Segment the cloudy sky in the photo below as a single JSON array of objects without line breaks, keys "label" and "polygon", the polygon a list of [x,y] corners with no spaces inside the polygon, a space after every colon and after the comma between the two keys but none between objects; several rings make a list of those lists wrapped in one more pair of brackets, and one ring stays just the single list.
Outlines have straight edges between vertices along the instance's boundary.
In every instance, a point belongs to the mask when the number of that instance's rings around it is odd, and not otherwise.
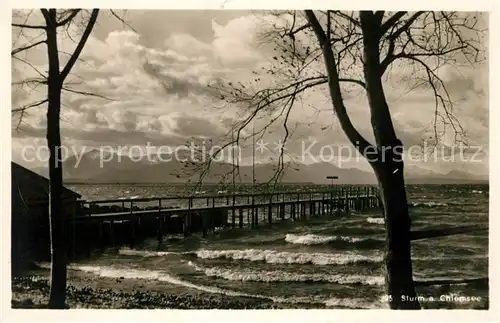
[{"label": "cloudy sky", "polygon": [[[261,30],[264,21],[269,22],[271,18],[255,12],[241,11],[148,11],[120,12],[133,31],[105,11],[101,12],[96,26],[68,83],[70,88],[99,94],[109,99],[104,99],[67,92],[63,96],[62,126],[63,144],[76,150],[102,147],[159,146],[177,147],[193,137],[222,143],[230,137],[231,125],[245,113],[240,105],[228,105],[206,88],[215,79],[245,83],[255,78],[254,71],[274,63],[269,44],[262,41]],[[457,100],[454,111],[467,132],[469,144],[473,147],[464,160],[446,158],[417,162],[420,167],[438,172],[445,172],[456,169],[478,174],[488,174],[488,65],[484,63],[472,68],[447,68],[440,72],[453,98]],[[296,102],[289,117],[288,125],[293,132],[285,147],[290,154],[309,164],[316,160],[309,156],[302,160],[300,156],[304,148],[309,150],[313,156],[318,155],[323,145],[349,146],[332,110],[326,91],[319,91]],[[430,91],[420,89],[408,93],[407,87],[399,82],[387,82],[386,93],[397,132],[407,148],[421,143],[432,122],[435,101]],[[45,145],[45,121],[46,105],[28,110],[19,124],[19,113],[12,116],[12,153],[14,161],[23,162],[22,147],[41,147]],[[354,94],[346,99],[349,114],[358,130],[368,138],[372,139],[368,106],[363,96]],[[279,122],[267,129],[263,139],[268,149],[256,154],[256,159],[263,163],[273,156],[285,131]],[[13,86],[12,92],[13,108],[44,98],[45,89]],[[20,56],[41,71],[47,71],[45,47],[40,47]],[[75,45],[71,38],[78,39],[79,29],[72,25],[67,36],[65,32],[60,35],[61,60],[64,61]],[[18,60],[13,60],[12,74],[13,82],[37,76],[33,68]],[[15,27],[12,34],[14,48],[40,37],[36,30],[26,30],[22,36]],[[362,160],[343,161],[344,167],[368,168]],[[443,155],[451,155],[452,136],[448,135],[442,140],[448,147]],[[255,127],[260,130],[272,116],[255,121]],[[243,150],[243,163],[249,161],[251,148]],[[269,83],[272,76],[263,74],[261,86]],[[33,12],[30,22],[36,22],[39,17]],[[29,165],[40,166],[42,162],[34,162]],[[246,141],[241,144],[246,147],[250,144]],[[249,126],[244,133],[252,132]]]}]

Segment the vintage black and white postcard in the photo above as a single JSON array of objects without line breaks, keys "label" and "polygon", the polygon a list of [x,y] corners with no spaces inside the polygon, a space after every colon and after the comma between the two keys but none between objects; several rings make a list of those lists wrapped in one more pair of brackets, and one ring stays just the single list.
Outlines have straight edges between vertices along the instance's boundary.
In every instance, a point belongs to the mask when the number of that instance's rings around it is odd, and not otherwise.
[{"label": "vintage black and white postcard", "polygon": [[[37,313],[40,309],[67,310],[42,312],[46,315],[82,309],[85,316],[97,309],[157,309],[172,321],[169,310],[297,310],[295,319],[335,319],[320,313],[343,309],[335,314],[363,313],[362,318],[385,319],[402,309],[422,309],[405,313],[400,319],[453,312],[428,310],[466,310],[461,318],[493,319],[494,302],[491,266],[495,245],[490,238],[494,179],[490,175],[490,123],[491,95],[490,89],[493,5],[483,1],[463,8],[445,3],[435,8],[415,3],[411,10],[364,4],[349,9],[345,3],[276,4],[276,9],[235,2],[207,6],[201,2],[191,10],[170,8],[131,8],[114,2],[113,9],[97,8],[105,3],[51,4],[9,9],[10,65],[9,83],[10,111],[4,108],[7,149],[2,179],[7,184],[3,203],[10,203],[10,215],[5,212],[8,284],[6,307],[13,313]],[[283,311],[271,311],[266,319],[279,320]],[[234,312],[233,320],[260,311]]]}]

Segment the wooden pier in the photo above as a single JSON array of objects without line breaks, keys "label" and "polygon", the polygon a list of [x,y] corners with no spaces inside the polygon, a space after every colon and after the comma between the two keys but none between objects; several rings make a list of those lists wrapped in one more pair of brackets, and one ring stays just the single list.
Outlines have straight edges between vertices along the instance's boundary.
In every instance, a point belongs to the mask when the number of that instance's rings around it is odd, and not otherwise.
[{"label": "wooden pier", "polygon": [[352,210],[360,211],[379,207],[378,189],[371,186],[364,187],[339,187],[335,189],[320,191],[273,192],[269,193],[200,195],[88,201],[82,201],[79,210],[72,220],[70,234],[71,254],[78,253],[79,246],[89,244],[100,247],[117,244],[132,244],[143,238],[156,236],[159,242],[168,234],[183,234],[188,237],[191,233],[201,232],[205,238],[210,231],[215,232],[216,228],[255,228],[264,223],[269,225],[286,219],[299,220],[306,220],[316,216],[347,214]]}]

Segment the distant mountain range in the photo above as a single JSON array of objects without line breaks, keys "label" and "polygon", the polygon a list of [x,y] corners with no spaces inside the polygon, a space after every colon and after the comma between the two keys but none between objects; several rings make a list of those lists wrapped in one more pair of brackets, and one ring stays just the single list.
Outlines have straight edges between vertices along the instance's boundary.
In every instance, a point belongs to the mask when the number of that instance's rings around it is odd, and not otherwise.
[{"label": "distant mountain range", "polygon": [[[186,163],[175,159],[168,155],[161,155],[162,159],[171,161],[149,160],[132,161],[129,157],[107,154],[108,161],[101,164],[100,152],[95,149],[84,154],[78,164],[76,157],[72,156],[63,161],[63,175],[65,183],[178,183],[197,182],[200,173],[193,175],[201,165]],[[282,181],[290,183],[330,183],[326,176],[333,175],[339,177],[334,183],[343,184],[376,184],[375,175],[371,172],[366,172],[355,168],[345,169],[326,162],[312,164],[286,164],[283,173]],[[487,177],[479,178],[474,174],[458,171],[452,171],[446,174],[441,174],[416,166],[407,166],[404,171],[407,184],[449,184],[472,183],[484,183],[488,181]],[[219,183],[224,175],[227,183],[231,183],[232,177],[233,164],[221,162],[212,162],[204,179],[204,183]],[[255,176],[256,182],[267,182],[272,178],[276,171],[277,164],[255,164]],[[235,183],[252,183],[252,166],[239,166],[239,174],[235,178]],[[43,176],[48,176],[48,170],[43,168],[32,169]]]}]

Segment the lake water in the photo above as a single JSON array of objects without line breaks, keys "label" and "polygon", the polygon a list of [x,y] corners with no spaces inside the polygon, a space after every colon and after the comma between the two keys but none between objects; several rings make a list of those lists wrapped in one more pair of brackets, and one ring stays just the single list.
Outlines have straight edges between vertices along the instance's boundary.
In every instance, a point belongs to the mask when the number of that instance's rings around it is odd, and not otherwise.
[{"label": "lake water", "polygon": [[[341,217],[314,218],[306,222],[287,220],[269,226],[264,224],[258,229],[228,229],[215,236],[211,235],[205,239],[197,235],[186,238],[180,237],[169,237],[160,244],[154,239],[144,241],[133,249],[122,247],[109,249],[98,257],[71,265],[71,269],[89,272],[98,276],[134,278],[156,281],[159,289],[164,285],[176,285],[181,290],[192,289],[237,296],[249,296],[272,299],[277,302],[300,302],[321,303],[333,308],[383,308],[387,306],[381,299],[384,294],[383,264],[384,226],[380,209]],[[488,225],[488,202],[489,194],[487,185],[421,185],[407,187],[410,203],[415,206],[410,209],[413,229],[418,230],[434,227],[448,227],[475,224]],[[412,243],[414,280],[455,279],[488,277],[488,231],[470,233],[416,241]],[[67,185],[90,200],[175,195],[181,194],[186,188],[180,185]],[[443,294],[455,296],[479,296],[484,301],[488,299],[488,287],[468,284],[457,284],[447,287],[442,286],[418,288],[419,295],[438,298]],[[428,307],[479,307],[469,302],[456,302],[452,305],[443,303],[422,305]],[[301,186],[291,186],[287,189],[301,189]],[[204,191],[215,191],[214,187]]]}]

